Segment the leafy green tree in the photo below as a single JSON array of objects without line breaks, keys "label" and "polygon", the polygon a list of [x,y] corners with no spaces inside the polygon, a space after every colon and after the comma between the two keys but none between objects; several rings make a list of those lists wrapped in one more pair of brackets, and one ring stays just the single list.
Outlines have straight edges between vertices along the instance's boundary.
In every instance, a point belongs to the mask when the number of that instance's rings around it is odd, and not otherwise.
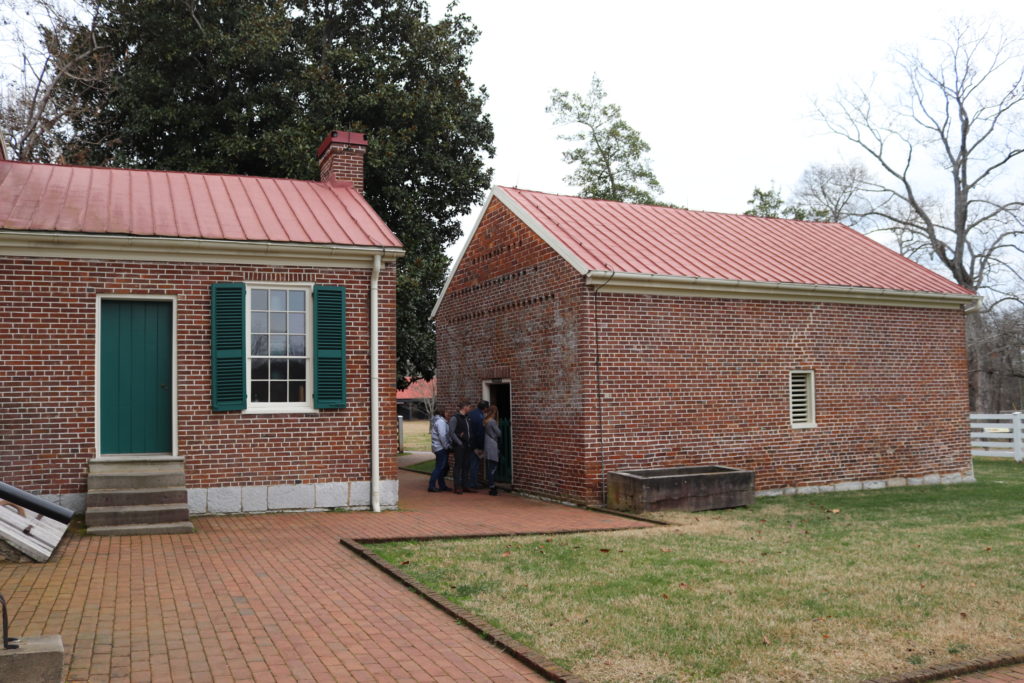
[{"label": "leafy green tree", "polygon": [[592,79],[590,91],[584,95],[556,89],[552,91],[551,102],[546,111],[553,114],[557,125],[571,125],[582,129],[558,138],[582,144],[563,153],[563,160],[577,168],[564,180],[580,188],[580,196],[641,204],[656,204],[655,196],[661,193],[661,186],[650,167],[646,154],[650,151],[650,147],[640,136],[639,132],[623,121],[619,105],[604,102],[606,93],[599,78],[595,75]]},{"label": "leafy green tree", "polygon": [[478,34],[468,17],[449,8],[441,20],[430,22],[426,0],[124,0],[89,0],[94,25],[77,29],[94,31],[98,42],[109,50],[112,74],[103,90],[80,81],[68,82],[61,96],[78,102],[65,157],[77,162],[189,171],[208,171],[309,179],[319,178],[313,150],[328,130],[343,128],[366,133],[371,143],[366,156],[365,197],[404,243],[408,255],[398,265],[398,384],[406,377],[433,376],[434,337],[429,315],[449,265],[443,250],[460,236],[459,217],[480,200],[492,177],[485,160],[494,154],[492,124],[483,109],[487,93],[474,85],[466,73]]},{"label": "leafy green tree", "polygon": [[751,198],[746,203],[751,207],[745,211],[744,215],[772,218],[786,218],[803,221],[810,220],[823,220],[824,218],[820,213],[799,204],[786,205],[779,191],[773,188],[763,190],[755,186]]}]

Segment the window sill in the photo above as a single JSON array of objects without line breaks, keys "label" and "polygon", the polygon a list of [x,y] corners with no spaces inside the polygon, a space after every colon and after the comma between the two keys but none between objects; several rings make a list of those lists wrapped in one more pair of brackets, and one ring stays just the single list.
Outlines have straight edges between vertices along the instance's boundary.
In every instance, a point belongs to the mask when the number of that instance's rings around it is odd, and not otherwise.
[{"label": "window sill", "polygon": [[815,423],[806,423],[802,424],[791,424],[792,429],[805,429],[816,428],[819,426]]},{"label": "window sill", "polygon": [[262,415],[281,414],[318,414],[320,410],[312,407],[294,406],[276,406],[274,407],[269,407],[249,408],[242,411],[242,414]]}]

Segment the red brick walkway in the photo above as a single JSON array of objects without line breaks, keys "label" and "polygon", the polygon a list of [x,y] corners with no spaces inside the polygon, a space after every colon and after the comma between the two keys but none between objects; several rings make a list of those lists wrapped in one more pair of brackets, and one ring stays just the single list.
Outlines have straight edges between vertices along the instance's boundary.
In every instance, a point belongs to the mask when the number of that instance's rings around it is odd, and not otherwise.
[{"label": "red brick walkway", "polygon": [[13,635],[62,634],[70,681],[203,681],[372,680],[376,681],[539,680],[538,676],[338,544],[338,538],[388,538],[628,528],[642,525],[631,520],[512,496],[426,494],[423,475],[401,473],[401,511],[381,513],[298,513],[196,519],[196,535],[109,538],[78,536],[67,538],[53,560],[43,565],[0,564],[0,590],[12,605]]},{"label": "red brick walkway", "polygon": [[1024,664],[1012,666],[988,671],[979,672],[954,678],[954,680],[975,683],[1024,683]]}]

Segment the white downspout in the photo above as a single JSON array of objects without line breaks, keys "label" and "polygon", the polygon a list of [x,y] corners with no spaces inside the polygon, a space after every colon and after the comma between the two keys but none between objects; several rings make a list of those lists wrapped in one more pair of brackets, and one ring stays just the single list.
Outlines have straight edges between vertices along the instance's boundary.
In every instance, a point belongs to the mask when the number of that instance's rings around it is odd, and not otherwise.
[{"label": "white downspout", "polygon": [[370,284],[370,403],[371,441],[371,507],[373,512],[380,512],[380,472],[379,433],[380,429],[379,408],[379,383],[378,330],[379,326],[378,313],[378,286],[381,264],[381,254],[375,254],[374,258]]}]

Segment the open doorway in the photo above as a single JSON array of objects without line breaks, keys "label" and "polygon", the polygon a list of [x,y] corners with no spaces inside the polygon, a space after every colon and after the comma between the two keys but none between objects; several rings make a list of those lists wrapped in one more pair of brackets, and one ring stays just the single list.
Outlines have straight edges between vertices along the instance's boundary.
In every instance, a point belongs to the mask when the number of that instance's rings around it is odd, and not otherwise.
[{"label": "open doorway", "polygon": [[488,401],[498,409],[502,438],[499,466],[495,474],[495,481],[511,485],[513,481],[512,413],[511,404],[511,385],[508,379],[493,379],[483,382],[483,398]]}]

